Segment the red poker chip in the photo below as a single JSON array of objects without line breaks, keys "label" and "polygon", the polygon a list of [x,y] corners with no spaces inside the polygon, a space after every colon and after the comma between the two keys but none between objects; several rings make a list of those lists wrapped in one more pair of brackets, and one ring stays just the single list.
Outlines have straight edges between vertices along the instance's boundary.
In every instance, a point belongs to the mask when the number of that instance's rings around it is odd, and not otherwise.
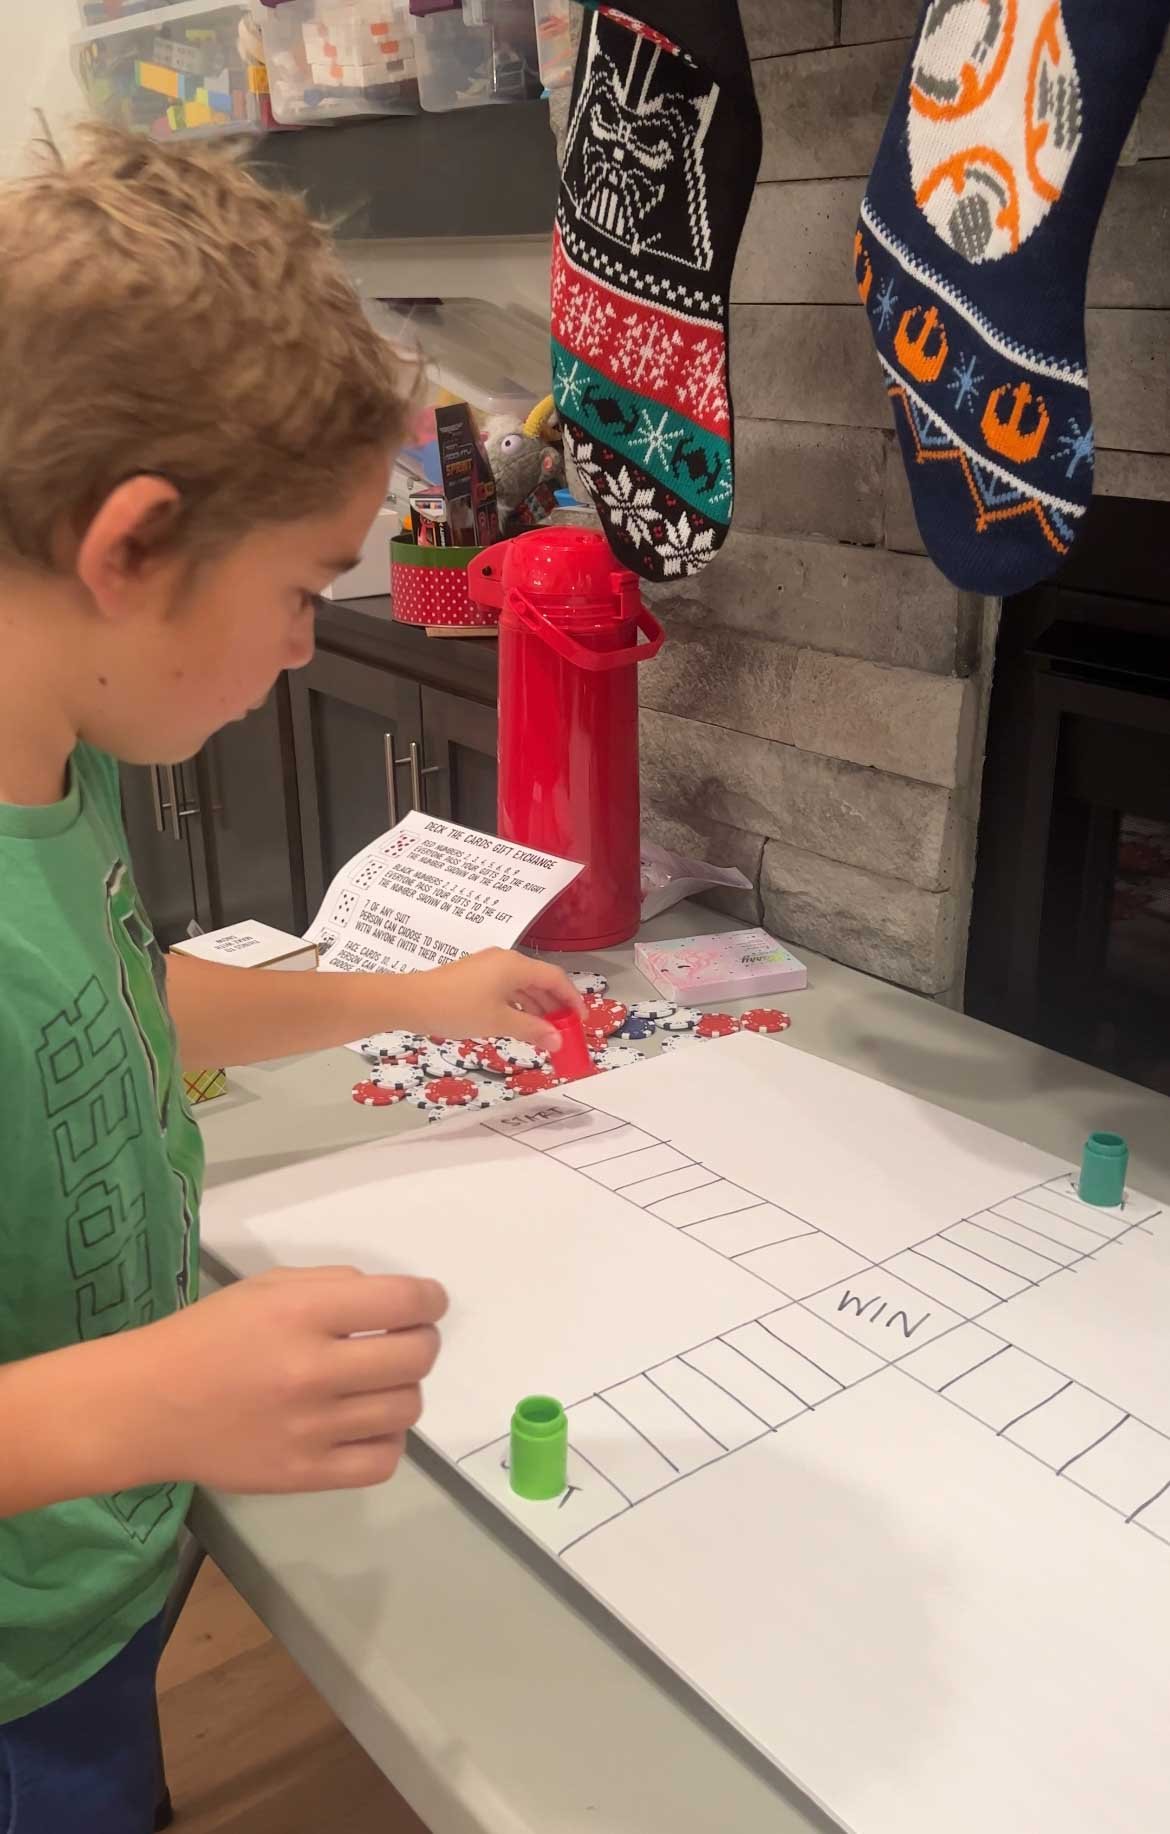
[{"label": "red poker chip", "polygon": [[542,1069],[513,1071],[509,1074],[506,1085],[508,1090],[518,1095],[526,1095],[546,1092],[564,1085],[565,1079],[556,1075],[552,1070]]},{"label": "red poker chip", "polygon": [[405,1100],[408,1092],[404,1090],[391,1089],[371,1081],[361,1081],[354,1085],[352,1091],[352,1099],[356,1104],[374,1107],[393,1106]]},{"label": "red poker chip", "polygon": [[617,1033],[627,1020],[629,1013],[628,1006],[619,1001],[594,995],[586,995],[584,999],[585,1011],[584,1023],[587,1034],[596,1033],[608,1038]]},{"label": "red poker chip", "polygon": [[419,1104],[446,1107],[458,1107],[469,1106],[479,1098],[479,1086],[471,1079],[452,1076],[438,1078],[426,1084],[417,1097]]},{"label": "red poker chip", "polygon": [[769,1034],[777,1034],[788,1030],[792,1022],[787,1014],[777,1009],[759,1008],[747,1012],[740,1017],[740,1028],[746,1031]]},{"label": "red poker chip", "polygon": [[496,1045],[489,1040],[464,1039],[455,1046],[455,1054],[461,1068],[504,1076],[511,1068]]},{"label": "red poker chip", "polygon": [[740,1020],[732,1015],[724,1013],[703,1013],[699,1019],[693,1035],[700,1040],[708,1040],[732,1035],[741,1029]]}]

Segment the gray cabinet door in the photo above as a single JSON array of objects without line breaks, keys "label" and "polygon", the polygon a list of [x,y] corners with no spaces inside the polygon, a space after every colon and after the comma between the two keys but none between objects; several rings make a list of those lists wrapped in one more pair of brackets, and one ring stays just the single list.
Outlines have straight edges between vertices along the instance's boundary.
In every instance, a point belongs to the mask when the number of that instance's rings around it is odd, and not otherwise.
[{"label": "gray cabinet door", "polygon": [[288,679],[281,678],[267,704],[241,722],[230,724],[212,738],[197,760],[196,774],[206,872],[215,927],[254,918],[298,935],[306,927],[307,919]]},{"label": "gray cabinet door", "polygon": [[423,767],[421,773],[422,806],[430,813],[485,833],[497,833],[497,708],[443,691],[424,687],[421,691]]},{"label": "gray cabinet door", "polygon": [[420,690],[417,684],[378,666],[320,651],[311,664],[289,680],[306,892],[311,920],[334,874],[352,856],[412,808],[412,757],[421,770]]},{"label": "gray cabinet door", "polygon": [[205,929],[212,922],[205,879],[198,877],[191,838],[193,769],[190,765],[170,767],[152,766],[123,766],[120,773],[123,811],[135,880],[156,934],[165,947],[185,937],[193,920]]}]

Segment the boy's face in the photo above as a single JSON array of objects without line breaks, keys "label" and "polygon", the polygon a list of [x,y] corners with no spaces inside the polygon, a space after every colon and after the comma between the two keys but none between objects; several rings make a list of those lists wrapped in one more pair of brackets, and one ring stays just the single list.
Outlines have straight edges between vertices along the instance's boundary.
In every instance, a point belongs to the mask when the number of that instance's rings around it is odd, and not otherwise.
[{"label": "boy's face", "polygon": [[356,563],[374,517],[386,498],[389,464],[379,456],[357,469],[338,508],[295,522],[261,528],[218,556],[195,566],[177,559],[172,570],[163,569],[133,617],[112,631],[102,682],[105,691],[92,706],[83,736],[128,763],[173,763],[192,757],[219,728],[242,719],[264,702],[282,671],[306,666],[314,652],[314,596]]}]

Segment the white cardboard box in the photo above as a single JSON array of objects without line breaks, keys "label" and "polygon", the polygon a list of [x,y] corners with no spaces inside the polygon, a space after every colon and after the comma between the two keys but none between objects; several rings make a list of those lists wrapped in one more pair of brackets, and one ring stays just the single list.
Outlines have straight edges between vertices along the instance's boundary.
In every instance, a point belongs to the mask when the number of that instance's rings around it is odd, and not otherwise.
[{"label": "white cardboard box", "polygon": [[313,970],[319,965],[317,945],[280,931],[257,920],[248,920],[172,945],[176,951],[195,958],[239,967],[287,970]]}]

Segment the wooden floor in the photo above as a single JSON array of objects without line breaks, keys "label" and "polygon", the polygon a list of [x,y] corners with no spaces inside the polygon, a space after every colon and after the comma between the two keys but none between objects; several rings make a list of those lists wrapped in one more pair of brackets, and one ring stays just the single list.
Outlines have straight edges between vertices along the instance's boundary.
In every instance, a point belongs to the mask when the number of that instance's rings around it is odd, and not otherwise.
[{"label": "wooden floor", "polygon": [[160,1676],[160,1706],[170,1787],[176,1810],[176,1834],[355,1834],[426,1834],[425,1828],[332,1714],[292,1661],[218,1571],[207,1562],[163,1660]]}]

